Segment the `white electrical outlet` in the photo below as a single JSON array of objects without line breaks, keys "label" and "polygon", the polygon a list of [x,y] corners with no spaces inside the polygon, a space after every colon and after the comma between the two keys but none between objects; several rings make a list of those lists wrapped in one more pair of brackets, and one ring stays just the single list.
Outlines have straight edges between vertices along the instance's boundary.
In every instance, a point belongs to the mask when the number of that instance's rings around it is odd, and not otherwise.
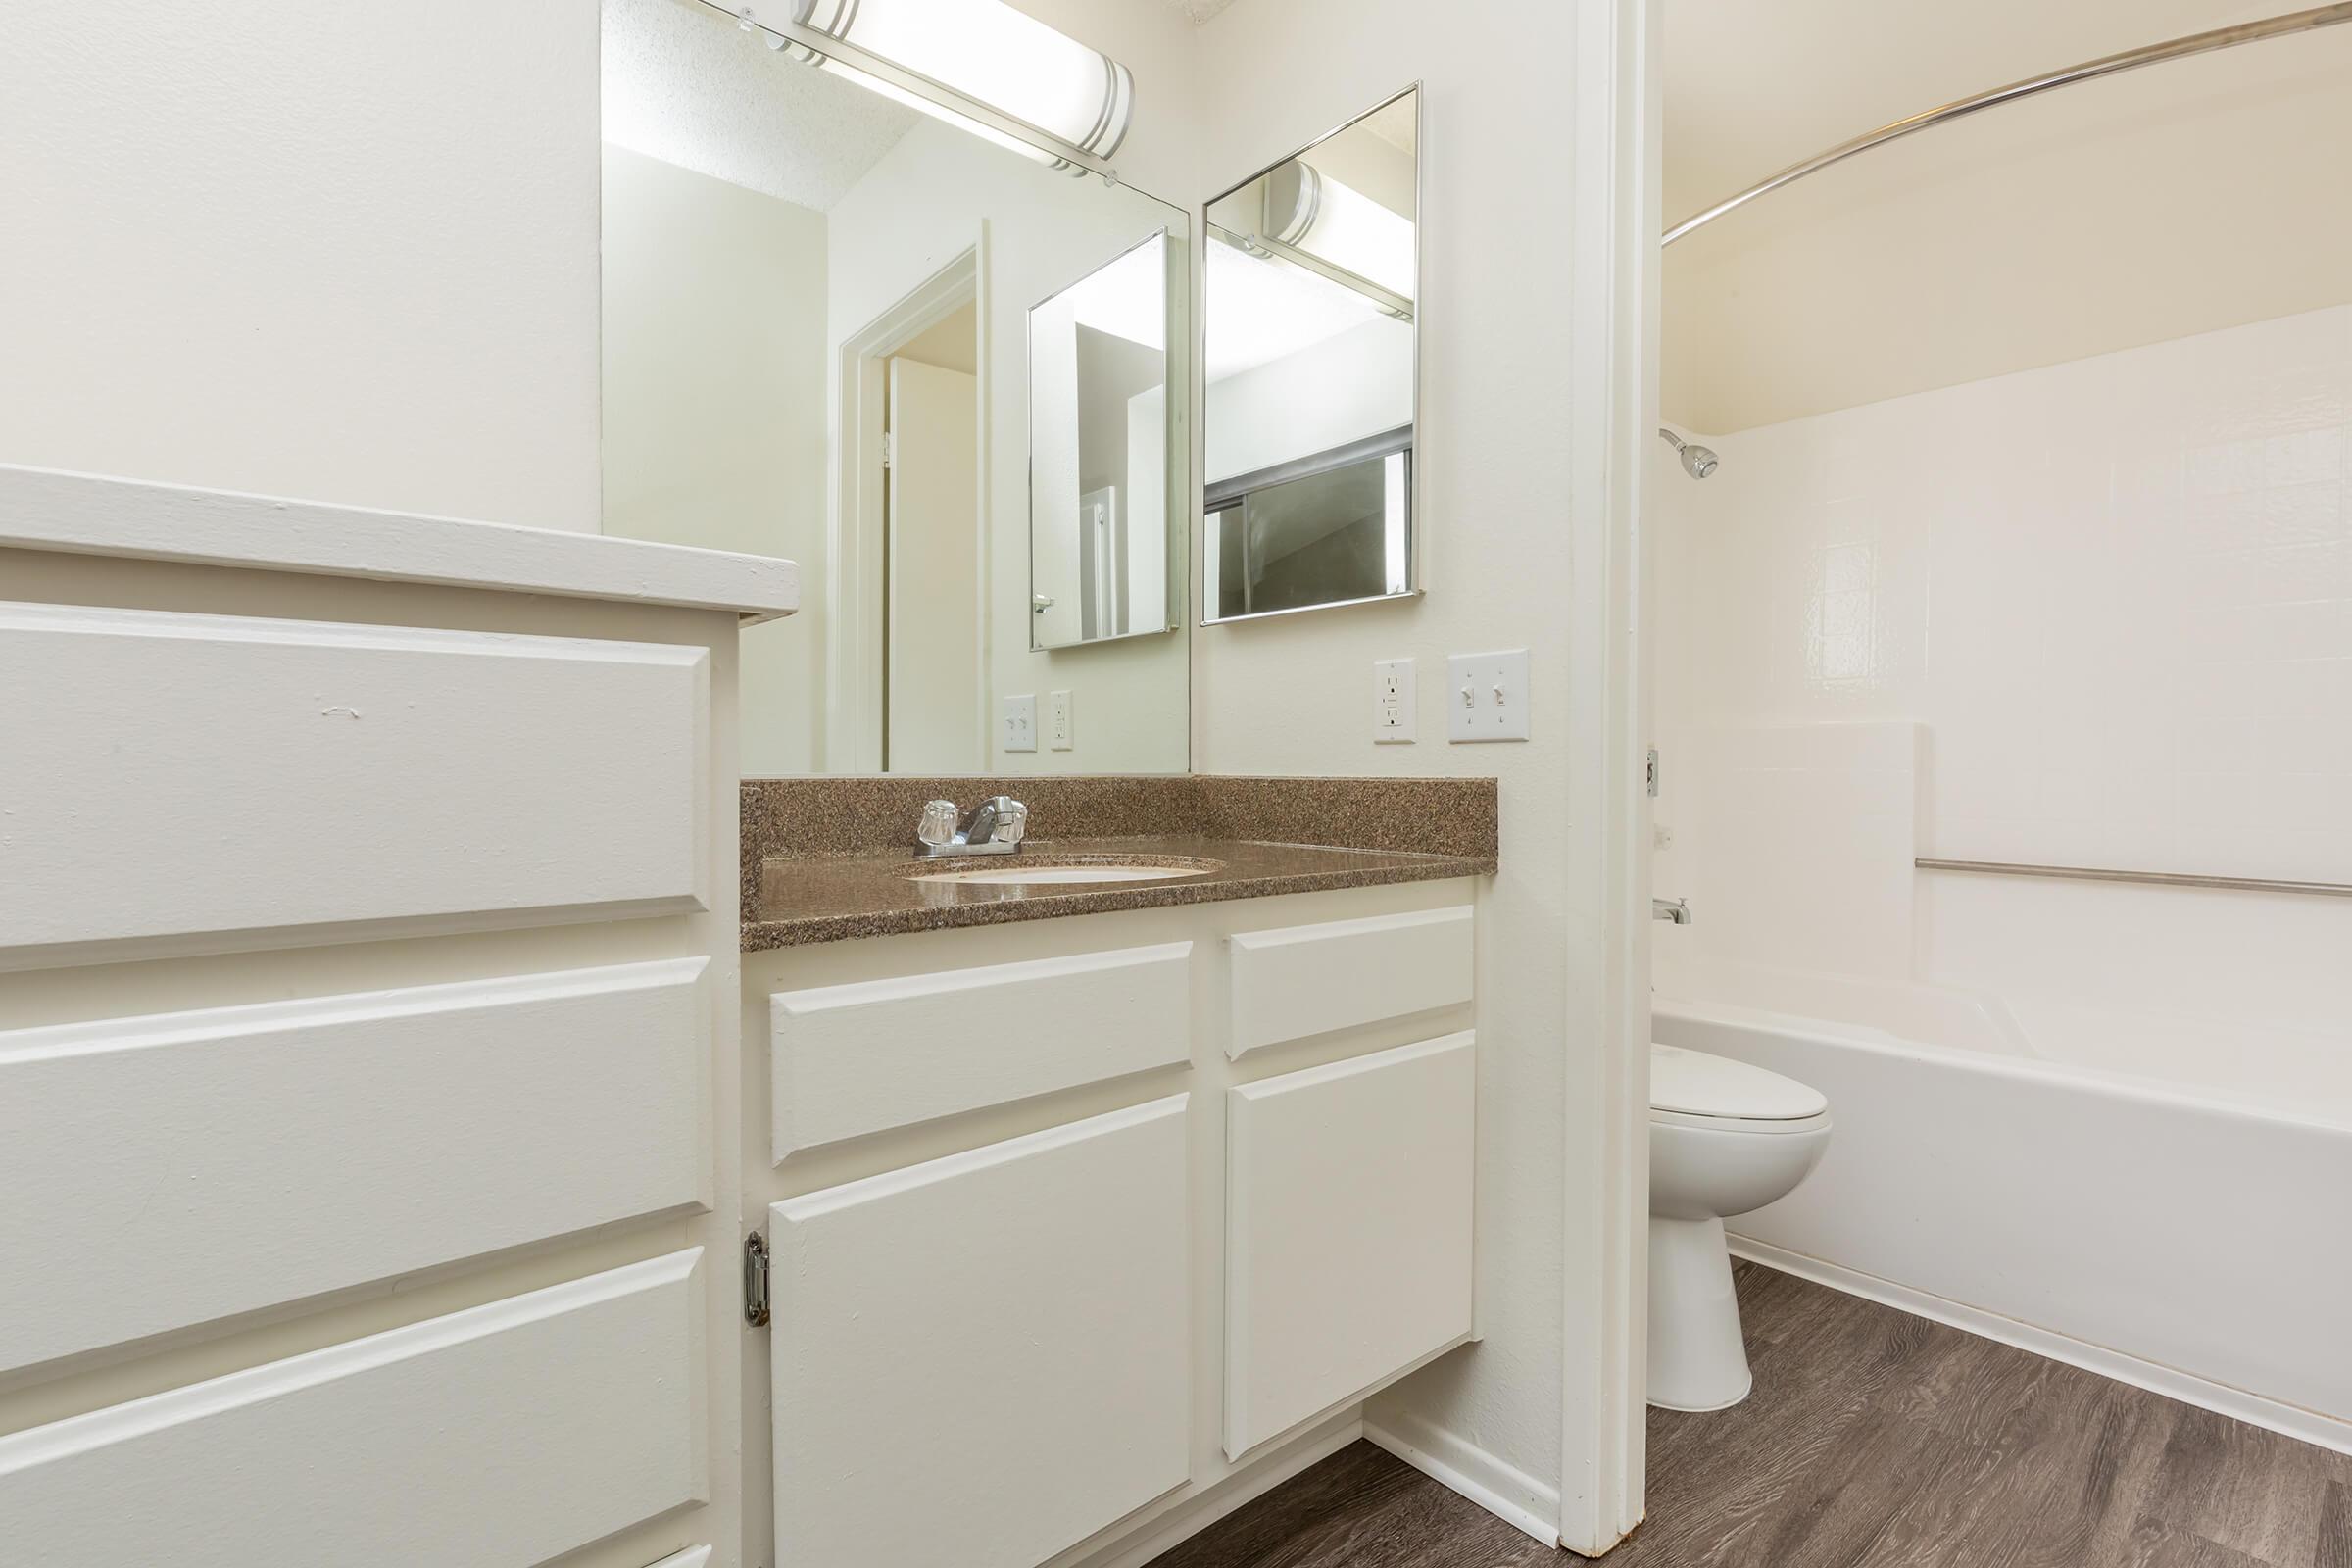
[{"label": "white electrical outlet", "polygon": [[1001,749],[1008,753],[1035,753],[1038,749],[1037,705],[1034,693],[1003,697],[1001,712]]},{"label": "white electrical outlet", "polygon": [[1048,747],[1054,751],[1071,751],[1074,745],[1072,700],[1072,692],[1066,689],[1051,692],[1049,698],[1048,726]]},{"label": "white electrical outlet", "polygon": [[1417,699],[1415,663],[1411,658],[1374,662],[1372,732],[1376,744],[1410,744],[1416,741]]},{"label": "white electrical outlet", "polygon": [[1446,703],[1448,741],[1458,743],[1526,740],[1530,737],[1530,662],[1528,650],[1523,649],[1477,655],[1455,655],[1448,660]]}]

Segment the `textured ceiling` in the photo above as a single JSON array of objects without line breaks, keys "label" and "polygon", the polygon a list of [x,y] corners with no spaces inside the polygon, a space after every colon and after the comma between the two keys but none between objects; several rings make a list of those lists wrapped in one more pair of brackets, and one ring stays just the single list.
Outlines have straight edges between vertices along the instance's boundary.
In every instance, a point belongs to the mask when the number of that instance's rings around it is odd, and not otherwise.
[{"label": "textured ceiling", "polygon": [[916,113],[809,67],[793,63],[695,0],[602,0],[603,134],[606,141],[816,211],[829,210],[915,122]]},{"label": "textured ceiling", "polygon": [[1166,4],[1196,24],[1205,22],[1233,4],[1235,0],[1165,0]]}]

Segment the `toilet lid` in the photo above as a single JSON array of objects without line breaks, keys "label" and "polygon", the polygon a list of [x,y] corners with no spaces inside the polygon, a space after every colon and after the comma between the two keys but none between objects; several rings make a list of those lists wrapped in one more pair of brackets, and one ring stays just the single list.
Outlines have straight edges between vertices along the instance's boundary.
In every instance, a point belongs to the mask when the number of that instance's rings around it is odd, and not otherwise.
[{"label": "toilet lid", "polygon": [[1826,1097],[1805,1084],[1739,1060],[1657,1043],[1651,1047],[1650,1108],[1690,1115],[1751,1120],[1796,1120],[1820,1115],[1829,1109]]}]

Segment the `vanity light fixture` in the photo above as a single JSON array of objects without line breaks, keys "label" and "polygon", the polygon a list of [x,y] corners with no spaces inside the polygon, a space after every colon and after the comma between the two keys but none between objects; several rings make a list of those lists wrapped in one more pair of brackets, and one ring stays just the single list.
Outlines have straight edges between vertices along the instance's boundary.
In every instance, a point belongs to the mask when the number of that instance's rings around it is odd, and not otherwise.
[{"label": "vanity light fixture", "polygon": [[1411,301],[1416,290],[1414,221],[1298,159],[1293,159],[1264,176],[1264,238],[1316,258]]},{"label": "vanity light fixture", "polygon": [[[1042,163],[1078,173],[1115,155],[1127,131],[1133,112],[1133,79],[1129,69],[1000,0],[776,0],[780,20],[760,18],[748,7],[737,13],[747,30],[762,31],[769,47]],[[995,114],[990,119],[967,113],[860,63],[866,57]],[[1064,144],[1090,161],[1082,165],[994,120],[1046,133],[1043,142]]]}]

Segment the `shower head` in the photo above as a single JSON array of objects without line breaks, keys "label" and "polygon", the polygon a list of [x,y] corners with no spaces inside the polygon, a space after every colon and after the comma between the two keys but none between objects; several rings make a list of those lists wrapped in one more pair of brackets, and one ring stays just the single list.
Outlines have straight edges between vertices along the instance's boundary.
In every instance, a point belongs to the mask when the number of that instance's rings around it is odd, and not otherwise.
[{"label": "shower head", "polygon": [[1683,467],[1693,479],[1705,479],[1718,467],[1719,458],[1714,451],[1704,446],[1686,442],[1665,427],[1659,427],[1658,435],[1677,451]]}]

